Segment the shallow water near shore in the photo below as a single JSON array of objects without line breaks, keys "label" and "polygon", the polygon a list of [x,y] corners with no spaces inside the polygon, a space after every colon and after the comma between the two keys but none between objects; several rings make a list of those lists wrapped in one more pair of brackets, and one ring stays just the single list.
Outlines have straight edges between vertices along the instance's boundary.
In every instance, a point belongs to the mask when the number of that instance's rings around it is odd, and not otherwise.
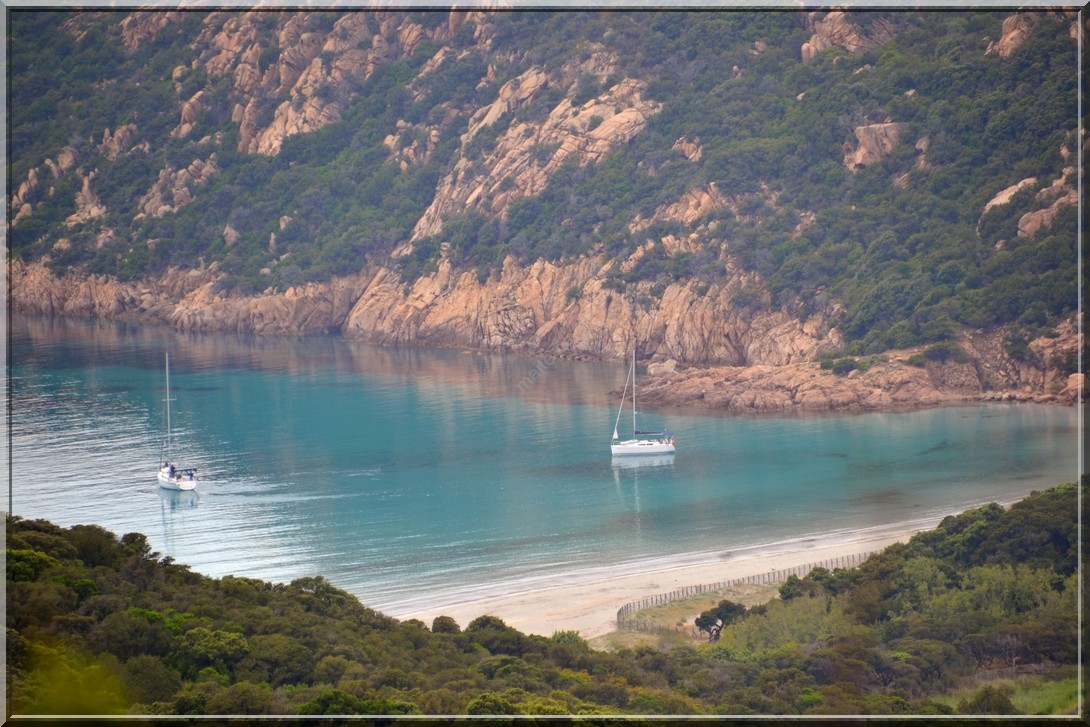
[{"label": "shallow water near shore", "polygon": [[[277,339],[219,334],[183,334],[156,327],[15,317],[11,325],[11,513],[50,520],[62,526],[93,522],[116,533],[143,532],[157,551],[212,577],[234,575],[279,582],[317,574],[394,617],[421,610],[421,603],[454,603],[474,597],[595,578],[599,575],[734,557],[757,548],[798,548],[813,540],[852,540],[912,523],[927,523],[985,502],[1008,502],[1078,476],[1076,408],[1000,403],[885,414],[760,418],[684,414],[670,410],[642,412],[641,423],[672,428],[679,443],[676,457],[647,461],[611,460],[607,443],[618,411],[608,393],[624,386],[624,366],[439,350],[374,347],[337,338]],[[163,437],[164,353],[170,351],[175,459],[201,470],[196,492],[166,492],[154,480]]]}]

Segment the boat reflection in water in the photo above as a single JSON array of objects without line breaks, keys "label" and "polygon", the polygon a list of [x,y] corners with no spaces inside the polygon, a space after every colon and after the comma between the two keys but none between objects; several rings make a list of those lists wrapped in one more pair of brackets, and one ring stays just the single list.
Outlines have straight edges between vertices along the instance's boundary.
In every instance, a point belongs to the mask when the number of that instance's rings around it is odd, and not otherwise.
[{"label": "boat reflection in water", "polygon": [[180,510],[195,508],[199,501],[200,497],[197,491],[192,489],[188,490],[175,490],[157,487],[161,502],[161,508],[164,513],[168,511],[172,512]]},{"label": "boat reflection in water", "polygon": [[[160,497],[161,515],[161,536],[168,552],[175,552],[179,545],[179,537],[184,538],[188,511],[196,510],[200,497],[197,490],[174,490],[161,487],[156,487]],[[180,533],[175,533],[175,525],[179,526]],[[194,513],[193,517],[200,517]]]},{"label": "boat reflection in water", "polygon": [[660,455],[631,455],[613,456],[611,462],[613,469],[639,469],[665,467],[673,467],[675,460],[674,454],[662,454]]},{"label": "boat reflection in water", "polygon": [[644,528],[640,487],[640,472],[651,475],[653,481],[657,479],[654,475],[674,469],[674,454],[660,454],[658,455],[625,455],[612,457],[612,474],[617,495],[620,501],[625,503],[630,513],[632,526],[637,534],[642,533]]}]

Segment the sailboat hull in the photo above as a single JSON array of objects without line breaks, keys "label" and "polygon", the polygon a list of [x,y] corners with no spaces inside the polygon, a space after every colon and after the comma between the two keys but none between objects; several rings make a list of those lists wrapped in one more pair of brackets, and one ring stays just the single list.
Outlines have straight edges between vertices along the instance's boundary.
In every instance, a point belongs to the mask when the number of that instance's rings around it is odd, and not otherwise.
[{"label": "sailboat hull", "polygon": [[613,456],[633,456],[674,454],[676,450],[672,440],[630,440],[611,444],[611,452]]},{"label": "sailboat hull", "polygon": [[194,476],[183,470],[177,470],[172,475],[167,468],[161,468],[157,475],[158,484],[163,489],[184,491],[196,489],[196,480]]}]

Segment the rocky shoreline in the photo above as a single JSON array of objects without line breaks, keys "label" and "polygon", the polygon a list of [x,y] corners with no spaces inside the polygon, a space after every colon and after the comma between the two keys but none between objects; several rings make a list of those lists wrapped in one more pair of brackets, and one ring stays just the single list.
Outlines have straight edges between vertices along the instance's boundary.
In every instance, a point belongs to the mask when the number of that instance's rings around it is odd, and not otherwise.
[{"label": "rocky shoreline", "polygon": [[[442,346],[568,359],[621,360],[632,340],[641,341],[641,358],[650,362],[639,389],[642,405],[659,408],[680,407],[734,413],[845,413],[913,409],[971,402],[1010,401],[1073,405],[1082,401],[1085,374],[1072,372],[1080,341],[1077,317],[1062,323],[1053,336],[1032,340],[1017,359],[1006,349],[1003,332],[963,331],[956,342],[958,355],[944,360],[929,360],[926,347],[887,352],[879,356],[840,359],[841,366],[822,366],[818,360],[837,354],[838,334],[820,321],[792,321],[775,312],[747,318],[729,306],[729,299],[698,305],[682,286],[664,296],[664,304],[648,314],[613,300],[595,284],[592,260],[565,269],[542,265],[506,271],[490,288],[442,272],[405,290],[386,270],[241,299],[217,291],[214,270],[177,271],[156,281],[129,283],[100,276],[54,276],[45,265],[9,262],[10,311],[23,313],[155,323],[191,331],[252,333],[262,335],[337,335],[382,344]],[[567,300],[571,284],[582,283],[582,300]],[[677,351],[694,353],[688,359],[671,356]]]},{"label": "rocky shoreline", "polygon": [[1085,376],[1078,373],[1059,378],[1046,389],[1031,387],[992,389],[944,384],[959,366],[939,365],[919,366],[907,363],[904,353],[889,361],[873,365],[865,372],[855,371],[845,376],[824,369],[817,363],[804,363],[776,366],[694,368],[646,378],[641,382],[640,397],[642,405],[656,408],[677,407],[743,414],[814,413],[858,413],[884,411],[902,411],[967,403],[1002,402],[1025,402],[1070,405],[1079,403]]}]

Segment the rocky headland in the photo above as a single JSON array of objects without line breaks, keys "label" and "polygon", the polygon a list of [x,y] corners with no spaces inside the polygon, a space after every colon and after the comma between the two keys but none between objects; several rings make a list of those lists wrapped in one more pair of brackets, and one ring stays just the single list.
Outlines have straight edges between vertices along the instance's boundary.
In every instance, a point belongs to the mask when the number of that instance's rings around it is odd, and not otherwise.
[{"label": "rocky headland", "polygon": [[[855,369],[846,374],[837,373],[814,361],[777,366],[727,367],[715,366],[673,370],[669,362],[649,369],[659,374],[641,381],[640,398],[645,405],[690,407],[737,413],[772,413],[815,412],[844,413],[905,410],[962,403],[1000,401],[1046,403],[1072,405],[1080,401],[1085,384],[1084,373],[1065,374],[1059,367],[1016,361],[1003,352],[1002,336],[978,332],[965,335],[961,342],[970,352],[967,362],[918,362],[924,348],[893,351],[878,357],[865,370]],[[1053,339],[1039,339],[1030,345],[1036,356],[1071,355],[1077,344],[1077,334]]]},{"label": "rocky headland", "polygon": [[218,292],[214,270],[172,271],[158,279],[133,283],[102,276],[56,276],[41,264],[9,263],[12,312],[146,322],[188,331],[256,333],[262,335],[338,335],[384,345],[441,346],[583,360],[623,360],[634,341],[649,373],[641,382],[641,401],[649,407],[682,406],[739,413],[854,412],[919,408],[964,402],[1019,401],[1075,405],[1084,391],[1084,374],[1071,372],[1081,342],[1077,318],[1063,323],[1054,334],[1031,341],[1015,356],[1009,349],[1003,331],[963,331],[956,342],[959,355],[932,360],[922,347],[830,362],[844,346],[838,330],[820,315],[801,322],[778,310],[732,305],[732,296],[748,282],[741,273],[715,289],[701,290],[691,283],[671,285],[654,306],[639,297],[619,294],[601,285],[602,260],[587,258],[564,266],[541,261],[525,268],[509,261],[500,274],[482,283],[474,272],[457,272],[448,264],[408,285],[386,267],[356,275],[245,298]]}]

